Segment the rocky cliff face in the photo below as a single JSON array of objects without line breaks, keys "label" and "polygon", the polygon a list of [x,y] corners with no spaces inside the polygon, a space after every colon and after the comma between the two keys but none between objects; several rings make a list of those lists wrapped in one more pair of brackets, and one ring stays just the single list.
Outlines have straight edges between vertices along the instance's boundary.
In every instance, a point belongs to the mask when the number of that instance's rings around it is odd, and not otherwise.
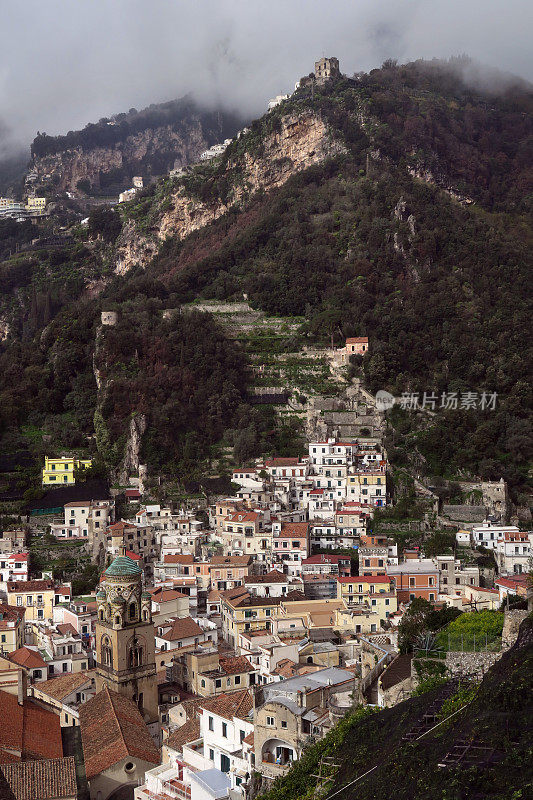
[{"label": "rocky cliff face", "polygon": [[268,191],[282,185],[294,174],[333,155],[343,152],[344,148],[330,137],[326,124],[317,116],[309,112],[298,116],[292,115],[282,119],[281,130],[265,140],[263,150],[259,158],[245,152],[244,161],[240,165],[234,160],[228,160],[227,173],[239,166],[243,177],[232,190],[226,203],[221,202],[210,205],[192,201],[181,188],[172,196],[173,208],[162,216],[159,228],[159,238],[163,240],[171,236],[184,237],[225,213],[232,204],[242,202],[246,194],[255,192],[260,189]]},{"label": "rocky cliff face", "polygon": [[242,204],[248,196],[260,190],[269,191],[284,184],[291,176],[330,157],[346,152],[344,146],[333,138],[325,122],[317,115],[311,112],[304,112],[297,115],[293,114],[282,118],[280,130],[265,137],[260,156],[246,152],[242,155],[228,160],[225,171],[228,176],[238,173],[240,177],[238,182],[234,182],[225,201],[204,202],[188,194],[184,186],[180,183],[170,197],[170,207],[162,213],[152,241],[136,231],[132,223],[128,223],[118,241],[115,271],[119,274],[124,274],[133,266],[146,264],[155,253],[159,243],[172,236],[182,239],[220,217],[236,204]]},{"label": "rocky cliff face", "polygon": [[36,183],[42,185],[51,184],[55,191],[63,192],[67,191],[76,195],[82,194],[78,186],[80,181],[87,181],[93,189],[101,189],[107,176],[124,172],[124,189],[129,187],[127,179],[138,173],[146,178],[167,172],[176,164],[180,166],[194,161],[208,145],[200,117],[196,115],[178,128],[171,124],[156,128],[149,128],[127,137],[122,141],[108,147],[97,147],[89,149],[79,147],[40,157],[34,158],[31,171],[36,174]]}]

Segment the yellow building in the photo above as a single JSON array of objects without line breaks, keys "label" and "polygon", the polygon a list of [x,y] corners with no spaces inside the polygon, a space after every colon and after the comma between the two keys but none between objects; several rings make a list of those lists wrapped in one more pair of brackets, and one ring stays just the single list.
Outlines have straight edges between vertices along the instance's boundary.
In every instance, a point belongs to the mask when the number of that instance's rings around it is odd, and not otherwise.
[{"label": "yellow building", "polygon": [[54,583],[50,580],[35,580],[31,581],[7,581],[7,599],[8,605],[26,609],[25,618],[27,622],[38,620],[52,619],[55,594]]},{"label": "yellow building", "polygon": [[387,505],[387,489],[386,472],[384,468],[380,468],[373,470],[367,470],[353,474],[348,475],[347,480],[347,500],[379,507],[383,507]]},{"label": "yellow building", "polygon": [[360,576],[343,577],[337,578],[337,597],[345,602],[349,608],[363,605],[368,606],[371,613],[376,614],[380,620],[385,619],[397,611],[397,598],[393,580],[386,575]]},{"label": "yellow building", "polygon": [[74,473],[76,469],[92,467],[92,459],[79,459],[72,457],[65,457],[55,458],[45,457],[45,464],[42,473],[42,482],[44,486],[75,485],[75,479]]},{"label": "yellow building", "polygon": [[249,631],[271,629],[271,621],[277,611],[281,598],[265,598],[253,597],[245,590],[240,595],[231,598],[227,597],[221,597],[221,611],[223,636],[233,647],[238,643],[240,634]]},{"label": "yellow building", "polygon": [[31,213],[36,215],[40,215],[44,213],[46,206],[46,197],[28,197],[26,204],[26,210]]},{"label": "yellow building", "polygon": [[5,653],[11,653],[23,646],[24,642],[24,622],[25,608],[21,607],[17,608],[4,603],[0,603],[0,652]]}]

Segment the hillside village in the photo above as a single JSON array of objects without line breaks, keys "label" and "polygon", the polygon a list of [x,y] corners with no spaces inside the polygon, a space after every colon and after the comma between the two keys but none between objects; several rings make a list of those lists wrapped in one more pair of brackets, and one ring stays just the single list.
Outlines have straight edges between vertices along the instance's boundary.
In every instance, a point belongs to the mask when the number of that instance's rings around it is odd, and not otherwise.
[{"label": "hillside village", "polygon": [[[0,539],[1,617],[0,708],[14,723],[2,731],[0,759],[26,770],[38,758],[41,771],[76,785],[76,758],[86,765],[78,797],[110,797],[123,786],[133,786],[137,800],[160,800],[167,797],[247,799],[257,793],[259,774],[265,788],[299,759],[308,743],[324,737],[347,712],[361,704],[383,709],[402,701],[428,679],[420,665],[436,657],[445,674],[476,682],[514,641],[527,604],[533,535],[507,523],[497,499],[485,521],[460,527],[448,521],[446,547],[435,553],[436,516],[429,511],[413,536],[420,545],[395,537],[377,517],[391,510],[390,467],[381,437],[331,438],[309,442],[305,456],[269,458],[232,470],[233,496],[218,496],[206,506],[175,508],[151,502],[140,477],[133,478],[125,494],[138,510],[130,517],[117,519],[115,498],[108,494],[63,503],[61,520],[54,514],[31,518],[31,537],[50,519],[48,539],[85,549],[102,567],[97,589],[85,596],[73,596],[72,584],[55,581],[53,571],[36,576],[27,544],[29,529],[5,530]],[[417,602],[435,610],[452,609],[449,633],[435,635],[422,628],[412,648],[402,645],[402,625]],[[42,484],[75,487],[79,466],[74,458],[46,458]],[[488,633],[465,627],[459,639],[452,619],[488,618],[494,623]],[[348,340],[341,361],[357,349],[364,358],[370,343],[364,338]],[[30,739],[34,716],[46,738]],[[494,555],[494,570],[485,568],[487,553]]]},{"label": "hillside village", "polygon": [[[405,470],[393,469],[388,454],[386,408],[364,385],[359,368],[373,351],[369,336],[348,336],[338,346],[308,348],[291,371],[291,352],[262,357],[248,341],[261,330],[274,340],[285,322],[252,310],[245,295],[241,304],[198,300],[190,305],[215,317],[234,339],[248,342],[254,380],[254,403],[274,406],[279,419],[296,419],[305,438],[300,453],[249,458],[238,464],[231,446],[219,461],[231,465],[225,491],[204,488],[177,501],[164,480],[139,462],[139,447],[119,481],[85,481],[95,463],[75,448],[45,455],[41,474],[42,494],[27,505],[27,514],[0,532],[0,772],[11,788],[25,781],[45,798],[165,800],[250,800],[273,787],[305,753],[357,709],[380,711],[444,686],[443,702],[467,687],[470,692],[514,644],[532,601],[533,531],[515,513],[505,480],[461,482],[456,499]],[[46,200],[28,195],[27,207],[0,198],[0,215],[23,221],[30,214],[45,214]],[[338,59],[321,58],[299,86],[322,85],[340,76]],[[136,176],[119,198],[125,205],[143,190],[143,179]],[[201,163],[220,157],[232,139],[201,152]],[[99,335],[118,324],[119,313],[103,310]],[[430,415],[442,398],[423,396],[421,410]],[[398,511],[407,492],[414,512],[409,518]],[[412,393],[391,401],[408,410]],[[59,560],[76,562],[66,579]],[[187,176],[189,167],[176,166],[170,177]],[[473,398],[460,395],[455,402],[466,409]],[[282,94],[268,103],[272,110],[288,98]],[[81,571],[91,573],[82,586]]]}]

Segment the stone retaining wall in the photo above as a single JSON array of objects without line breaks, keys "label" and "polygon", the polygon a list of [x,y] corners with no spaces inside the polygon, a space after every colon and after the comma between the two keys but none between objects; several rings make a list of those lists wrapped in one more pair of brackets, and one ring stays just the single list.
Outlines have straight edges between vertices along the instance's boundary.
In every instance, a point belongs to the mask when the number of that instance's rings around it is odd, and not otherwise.
[{"label": "stone retaining wall", "polygon": [[450,675],[455,677],[468,676],[472,676],[480,680],[488,670],[501,656],[501,652],[476,652],[451,651],[446,654],[445,663]]}]

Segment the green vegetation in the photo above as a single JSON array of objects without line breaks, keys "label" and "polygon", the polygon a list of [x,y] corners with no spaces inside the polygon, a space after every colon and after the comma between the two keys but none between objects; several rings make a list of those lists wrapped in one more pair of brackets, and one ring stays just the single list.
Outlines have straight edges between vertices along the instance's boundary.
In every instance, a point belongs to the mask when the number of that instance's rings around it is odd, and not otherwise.
[{"label": "green vegetation", "polygon": [[434,646],[435,650],[466,651],[479,651],[487,648],[498,650],[501,645],[501,640],[504,618],[503,612],[485,610],[485,611],[465,613],[460,615],[443,630],[439,631]]},{"label": "green vegetation", "polygon": [[422,598],[415,598],[410,604],[400,623],[398,643],[401,653],[412,652],[416,647],[420,647],[424,637],[444,627],[449,622],[466,615],[461,613],[458,609],[446,605],[437,610],[433,604]]},{"label": "green vegetation", "polygon": [[[338,792],[341,800],[431,800],[461,800],[466,797],[487,800],[515,800],[531,796],[533,785],[533,761],[531,757],[530,723],[533,692],[533,623],[530,618],[523,625],[518,644],[491,668],[475,693],[464,686],[440,707],[441,719],[459,709],[463,710],[420,740],[413,742],[403,741],[403,736],[414,728],[439,699],[440,681],[434,680],[435,688],[394,707],[373,713],[358,711],[346,717],[324,740],[308,747],[286,775],[274,782],[270,790],[261,795],[262,800],[309,800],[314,794],[321,755],[329,755],[338,767],[324,794],[327,798]],[[491,763],[466,764],[458,762],[442,769],[438,766],[461,740],[496,750],[497,758]]]},{"label": "green vegetation", "polygon": [[439,719],[443,720],[471,703],[475,696],[476,696],[478,687],[474,685],[462,684],[454,695],[445,701],[439,713]]}]

